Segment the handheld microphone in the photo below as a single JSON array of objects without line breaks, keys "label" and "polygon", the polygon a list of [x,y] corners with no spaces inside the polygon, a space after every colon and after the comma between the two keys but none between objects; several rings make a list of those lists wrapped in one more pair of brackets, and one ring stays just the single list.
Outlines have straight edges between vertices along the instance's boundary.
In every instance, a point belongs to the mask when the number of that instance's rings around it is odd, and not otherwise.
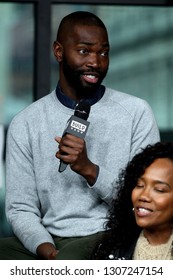
[{"label": "handheld microphone", "polygon": [[[84,138],[86,134],[90,123],[87,121],[90,111],[90,104],[85,101],[80,101],[77,105],[75,109],[74,115],[72,115],[68,121],[65,129],[63,133],[62,137],[66,134],[68,133],[78,137],[84,139]],[[68,164],[61,160],[60,161],[59,170],[57,171],[62,172],[66,169],[66,168]]]}]

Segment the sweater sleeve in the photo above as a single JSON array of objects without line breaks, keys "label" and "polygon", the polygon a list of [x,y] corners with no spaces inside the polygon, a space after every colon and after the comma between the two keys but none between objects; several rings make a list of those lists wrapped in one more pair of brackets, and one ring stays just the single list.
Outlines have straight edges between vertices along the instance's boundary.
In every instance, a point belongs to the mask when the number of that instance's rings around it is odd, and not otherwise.
[{"label": "sweater sleeve", "polygon": [[13,120],[10,126],[8,131],[7,142],[6,165],[6,212],[7,218],[9,222],[12,226],[14,233],[28,250],[35,254],[37,248],[41,243],[48,242],[54,244],[53,240],[51,236],[42,224],[41,221],[40,205],[39,198],[37,192],[36,183],[34,173],[34,167],[33,158],[31,150],[30,140],[27,134],[27,123],[25,122],[21,123]]},{"label": "sweater sleeve", "polygon": [[[128,145],[129,154],[127,157],[128,159],[124,166],[120,165],[120,164],[115,158],[115,165],[111,166],[109,170],[107,169],[100,163],[99,168],[99,173],[97,179],[95,183],[92,187],[94,192],[103,200],[110,205],[114,195],[116,195],[115,181],[116,181],[120,172],[122,168],[125,168],[127,164],[134,156],[136,154],[142,151],[142,148],[145,148],[147,145],[156,143],[156,142],[160,141],[160,136],[158,127],[155,118],[151,109],[148,103],[141,99],[137,99],[137,104],[134,103],[134,108],[133,112],[129,111],[127,107],[123,106],[129,114],[129,120],[131,117],[131,124],[126,124],[132,127],[131,130],[131,135],[129,135],[130,142],[126,141],[126,135],[124,135],[124,138],[119,137],[119,141],[123,141],[124,149],[127,153],[127,147]],[[121,150],[122,155],[125,159],[125,154],[123,154],[123,150]],[[114,154],[111,155],[113,158]]]}]

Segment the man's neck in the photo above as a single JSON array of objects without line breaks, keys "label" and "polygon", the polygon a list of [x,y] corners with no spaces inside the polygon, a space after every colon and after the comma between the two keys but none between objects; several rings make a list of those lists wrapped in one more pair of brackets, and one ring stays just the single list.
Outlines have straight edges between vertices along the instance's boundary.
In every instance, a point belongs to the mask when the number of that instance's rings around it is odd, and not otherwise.
[{"label": "man's neck", "polygon": [[96,103],[101,99],[104,94],[105,90],[105,87],[102,85],[99,86],[98,90],[94,93],[93,93],[92,97],[86,98],[79,97],[75,99],[70,96],[66,95],[61,89],[59,83],[58,84],[56,88],[56,94],[58,99],[63,105],[72,109],[74,109],[75,108],[77,103],[81,100],[85,100],[91,105],[95,104]]}]

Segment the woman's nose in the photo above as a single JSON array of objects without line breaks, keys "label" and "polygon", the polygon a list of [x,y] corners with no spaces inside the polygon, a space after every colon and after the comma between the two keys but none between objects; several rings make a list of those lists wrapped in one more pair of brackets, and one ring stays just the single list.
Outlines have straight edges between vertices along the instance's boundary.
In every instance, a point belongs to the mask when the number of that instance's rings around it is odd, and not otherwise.
[{"label": "woman's nose", "polygon": [[144,201],[150,201],[151,199],[151,191],[149,187],[144,187],[142,191],[139,196],[139,200]]}]

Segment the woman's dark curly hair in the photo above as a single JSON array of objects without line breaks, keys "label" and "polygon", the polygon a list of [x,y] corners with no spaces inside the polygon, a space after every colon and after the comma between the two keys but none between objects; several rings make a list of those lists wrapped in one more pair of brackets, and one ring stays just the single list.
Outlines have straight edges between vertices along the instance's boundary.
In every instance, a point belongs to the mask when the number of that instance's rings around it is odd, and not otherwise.
[{"label": "woman's dark curly hair", "polygon": [[108,214],[108,221],[106,227],[107,232],[104,237],[102,242],[95,251],[94,255],[96,259],[106,259],[111,252],[117,249],[124,248],[128,248],[136,240],[139,235],[141,228],[136,224],[134,215],[132,209],[133,207],[131,199],[131,194],[133,189],[136,185],[138,180],[144,173],[147,167],[149,167],[156,159],[161,158],[168,158],[173,161],[173,143],[169,142],[165,143],[159,142],[153,145],[149,145],[138,154],[130,161],[125,169],[120,172],[118,180],[115,186],[117,193],[116,197],[113,199],[112,206]]}]

